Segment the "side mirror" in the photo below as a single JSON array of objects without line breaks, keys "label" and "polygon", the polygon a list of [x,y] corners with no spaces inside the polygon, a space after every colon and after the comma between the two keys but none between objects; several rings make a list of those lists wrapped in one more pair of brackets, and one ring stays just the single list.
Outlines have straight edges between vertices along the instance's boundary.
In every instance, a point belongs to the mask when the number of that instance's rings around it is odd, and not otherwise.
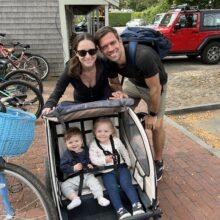
[{"label": "side mirror", "polygon": [[176,25],[175,23],[174,30],[182,29],[181,28],[181,26],[178,22]]},{"label": "side mirror", "polygon": [[174,29],[173,32],[174,34],[177,30],[181,29],[181,25],[177,23],[177,24],[174,25]]}]

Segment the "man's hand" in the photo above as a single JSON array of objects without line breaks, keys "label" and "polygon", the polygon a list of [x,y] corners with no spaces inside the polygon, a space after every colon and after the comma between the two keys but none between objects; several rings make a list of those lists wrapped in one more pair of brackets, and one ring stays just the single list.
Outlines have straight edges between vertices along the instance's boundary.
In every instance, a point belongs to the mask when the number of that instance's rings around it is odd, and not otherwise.
[{"label": "man's hand", "polygon": [[149,116],[145,116],[145,128],[150,130],[154,130],[156,128],[157,116],[153,116],[147,115]]},{"label": "man's hand", "polygon": [[112,93],[112,97],[108,98],[114,100],[115,99],[119,99],[128,98],[128,95],[125,93],[121,91],[117,91]]}]

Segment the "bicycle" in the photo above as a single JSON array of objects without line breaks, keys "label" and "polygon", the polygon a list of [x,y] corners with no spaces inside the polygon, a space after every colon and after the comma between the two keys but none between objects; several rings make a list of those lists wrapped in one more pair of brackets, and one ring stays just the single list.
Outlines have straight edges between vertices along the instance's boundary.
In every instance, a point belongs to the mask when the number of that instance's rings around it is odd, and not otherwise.
[{"label": "bicycle", "polygon": [[50,196],[47,192],[44,185],[29,171],[18,165],[12,163],[8,163],[3,157],[19,156],[27,151],[33,140],[34,136],[35,125],[36,117],[32,114],[17,109],[9,108],[6,109],[4,105],[0,102],[0,119],[0,131],[1,135],[0,140],[0,179],[1,187],[0,192],[4,197],[4,204],[10,209],[11,213],[2,213],[3,208],[1,208],[0,218],[6,216],[11,219],[37,219],[58,220],[55,206]]},{"label": "bicycle", "polygon": [[23,80],[30,83],[36,87],[42,94],[43,92],[43,84],[40,78],[38,77],[33,73],[29,71],[25,70],[14,70],[8,73],[7,72],[7,68],[9,61],[8,59],[4,58],[0,58],[0,82],[4,82],[10,80]]},{"label": "bicycle", "polygon": [[[35,74],[41,79],[45,79],[47,74],[49,73],[49,66],[46,66],[46,68],[44,68],[42,62],[46,63],[40,58],[36,56],[28,57],[25,54],[25,49],[24,47],[20,55],[21,56],[15,57],[17,56],[13,55],[14,49],[12,48],[8,48],[4,47],[2,43],[0,43],[0,55],[1,53],[3,57],[8,59],[9,62],[7,63],[8,71],[19,69],[24,69],[34,73]],[[48,65],[48,64],[49,63],[45,64]]]},{"label": "bicycle", "polygon": [[[40,69],[41,76],[40,77],[41,80],[44,80],[49,74],[50,69],[49,68],[49,64],[47,60],[42,56],[37,54],[33,54],[29,52],[26,52],[26,50],[30,49],[30,45],[28,44],[22,44],[19,42],[15,43],[17,44],[13,44],[15,52],[16,52],[15,48],[18,46],[21,47],[24,52],[24,54],[27,58],[28,56],[28,60],[34,63],[38,66],[38,69]],[[16,59],[20,59],[18,58],[22,56],[22,53],[18,53],[18,54],[13,53],[13,57],[16,57]]]},{"label": "bicycle", "polygon": [[9,80],[11,81],[4,82],[0,84],[0,101],[3,102],[7,103],[7,106],[9,106],[21,109],[25,111],[30,112],[36,115],[37,119],[41,114],[44,103],[44,101],[42,95],[37,88],[36,88],[31,84],[27,82],[19,80]]}]

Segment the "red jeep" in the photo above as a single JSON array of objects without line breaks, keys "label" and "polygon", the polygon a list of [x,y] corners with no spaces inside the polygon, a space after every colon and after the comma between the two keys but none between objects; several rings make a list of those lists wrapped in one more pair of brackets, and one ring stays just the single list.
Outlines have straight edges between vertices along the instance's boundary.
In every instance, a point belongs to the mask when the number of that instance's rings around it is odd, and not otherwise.
[{"label": "red jeep", "polygon": [[186,55],[190,58],[201,56],[202,61],[207,64],[216,64],[220,62],[220,9],[208,9],[200,10],[194,7],[192,8],[186,5],[176,7],[165,14],[158,27],[154,28],[162,33],[170,40],[172,44],[172,48],[169,54],[172,55]]}]

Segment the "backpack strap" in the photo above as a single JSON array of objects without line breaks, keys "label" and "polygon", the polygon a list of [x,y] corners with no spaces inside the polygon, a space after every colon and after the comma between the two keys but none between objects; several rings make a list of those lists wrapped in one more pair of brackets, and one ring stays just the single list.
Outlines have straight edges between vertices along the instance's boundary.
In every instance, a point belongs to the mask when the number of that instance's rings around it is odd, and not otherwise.
[{"label": "backpack strap", "polygon": [[136,50],[138,42],[132,41],[131,40],[128,44],[128,50],[129,58],[131,59],[132,65],[136,66],[134,65],[136,65],[135,62],[136,54]]},{"label": "backpack strap", "polygon": [[[132,65],[136,66],[135,60],[136,56],[136,50],[138,42],[134,41],[129,41],[128,44],[128,54],[131,61]],[[119,84],[123,85],[124,79],[126,77],[122,76],[121,81],[121,83]]]}]

